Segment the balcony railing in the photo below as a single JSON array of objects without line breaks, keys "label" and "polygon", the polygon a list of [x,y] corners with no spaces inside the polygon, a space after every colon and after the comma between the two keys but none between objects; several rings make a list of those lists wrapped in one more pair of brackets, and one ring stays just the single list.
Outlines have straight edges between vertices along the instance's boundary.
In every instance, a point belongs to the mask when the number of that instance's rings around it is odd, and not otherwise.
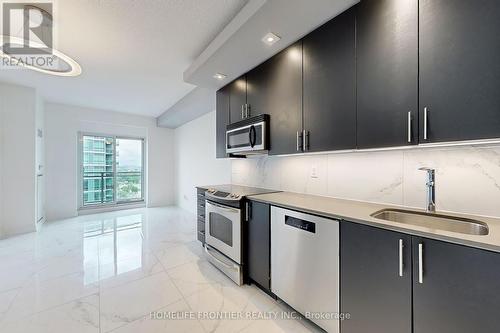
[{"label": "balcony railing", "polygon": [[115,177],[115,173],[111,172],[84,172],[83,177],[84,184],[83,193],[83,205],[90,205],[108,203],[116,200],[117,202],[143,200],[142,185],[142,172],[138,171],[131,171],[129,172],[117,172]]},{"label": "balcony railing", "polygon": [[117,201],[127,201],[140,200],[143,198],[142,189],[142,172],[117,172],[116,177],[116,182],[117,184],[116,189]]}]

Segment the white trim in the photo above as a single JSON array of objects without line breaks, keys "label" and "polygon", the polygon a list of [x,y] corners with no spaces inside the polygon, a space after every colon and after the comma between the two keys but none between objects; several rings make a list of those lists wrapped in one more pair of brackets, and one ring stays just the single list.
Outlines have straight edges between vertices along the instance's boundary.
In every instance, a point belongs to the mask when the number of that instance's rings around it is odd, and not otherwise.
[{"label": "white trim", "polygon": [[104,206],[89,206],[83,207],[78,209],[78,216],[83,215],[87,215],[99,213],[116,211],[120,210],[140,208],[145,208],[147,204],[143,201],[140,202],[128,203],[120,203],[112,205]]}]

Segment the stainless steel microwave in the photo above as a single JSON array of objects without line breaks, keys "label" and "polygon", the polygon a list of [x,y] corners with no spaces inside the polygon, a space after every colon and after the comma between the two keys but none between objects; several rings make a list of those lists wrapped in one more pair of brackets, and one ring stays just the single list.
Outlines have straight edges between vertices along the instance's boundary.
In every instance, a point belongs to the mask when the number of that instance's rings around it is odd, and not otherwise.
[{"label": "stainless steel microwave", "polygon": [[267,152],[268,148],[269,115],[263,114],[234,123],[227,126],[226,135],[226,153],[236,155],[242,155],[263,153]]}]

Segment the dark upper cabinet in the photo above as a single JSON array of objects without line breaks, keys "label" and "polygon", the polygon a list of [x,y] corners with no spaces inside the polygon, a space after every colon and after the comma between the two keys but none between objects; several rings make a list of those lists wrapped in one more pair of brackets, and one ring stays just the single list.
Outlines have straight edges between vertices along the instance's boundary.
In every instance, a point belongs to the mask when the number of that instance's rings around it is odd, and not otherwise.
[{"label": "dark upper cabinet", "polygon": [[356,68],[355,59],[355,13],[356,7],[353,7],[306,36],[303,40],[303,115],[304,129],[308,135],[307,145],[303,150],[308,151],[323,151],[339,149],[356,148],[356,99],[355,72]]},{"label": "dark upper cabinet", "polygon": [[[500,96],[498,92],[500,85],[500,62],[498,56],[500,52],[500,40],[498,36],[500,28],[500,0],[421,0],[419,8],[420,32],[419,56],[420,60],[420,143],[500,137]],[[427,139],[423,136],[427,128]],[[425,107],[427,111],[427,120],[425,118]]]},{"label": "dark upper cabinet", "polygon": [[[270,155],[299,152],[392,147],[437,142],[494,138],[500,138],[500,95],[497,91],[500,84],[500,62],[497,55],[500,51],[500,40],[497,36],[500,25],[500,0],[364,0],[233,82],[227,85],[228,100],[219,95],[222,104],[229,103],[229,124],[264,113],[270,115]],[[217,131],[217,146],[222,147],[222,119]],[[223,157],[221,147],[216,156]]]},{"label": "dark upper cabinet", "polygon": [[[411,301],[412,276],[411,257],[411,236],[344,221],[340,224],[340,255],[340,276],[341,286],[340,295],[341,299],[340,304],[342,313],[350,313],[350,319],[341,322],[341,333],[379,332],[388,333],[411,333],[412,306]],[[400,262],[403,266],[400,272]]]},{"label": "dark upper cabinet", "polygon": [[245,119],[245,115],[244,111],[247,99],[247,85],[245,75],[244,75],[225,86],[228,88],[229,96],[230,123],[234,123],[239,121]]},{"label": "dark upper cabinet", "polygon": [[229,90],[229,86],[225,86],[216,92],[216,158],[223,158],[227,156],[226,151],[226,127],[229,123],[230,97]]},{"label": "dark upper cabinet", "polygon": [[270,205],[253,201],[246,202],[249,206],[248,231],[247,236],[248,234],[248,275],[251,280],[255,282],[267,291],[270,291]]},{"label": "dark upper cabinet", "polygon": [[[482,332],[498,332],[500,325],[500,254],[453,244],[421,238],[413,237],[413,259],[414,263],[413,286],[414,333],[459,333]],[[422,244],[422,257],[423,279],[419,282],[419,244]]]},{"label": "dark upper cabinet", "polygon": [[269,154],[273,155],[280,154],[287,154],[297,152],[297,132],[302,130],[302,42],[300,41],[285,49],[254,69],[247,73],[247,101],[252,116],[259,114],[270,114],[270,145]]},{"label": "dark upper cabinet", "polygon": [[408,145],[417,143],[418,135],[418,34],[418,5],[417,0],[362,0],[357,7],[357,143],[359,148],[369,148]]}]

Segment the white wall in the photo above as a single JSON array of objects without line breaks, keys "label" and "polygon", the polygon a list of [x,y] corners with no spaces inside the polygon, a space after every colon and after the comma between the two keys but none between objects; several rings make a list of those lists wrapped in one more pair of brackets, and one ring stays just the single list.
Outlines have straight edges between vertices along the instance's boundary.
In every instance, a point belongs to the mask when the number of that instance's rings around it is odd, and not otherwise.
[{"label": "white wall", "polygon": [[216,125],[215,110],[175,129],[175,155],[176,191],[177,195],[176,202],[179,206],[196,214],[196,191],[195,186],[217,184],[226,184],[231,182],[231,161],[227,159],[216,159],[215,143],[215,127]]},{"label": "white wall", "polygon": [[76,216],[78,211],[78,132],[83,132],[136,137],[146,138],[146,199],[148,207],[170,205],[174,203],[174,197],[173,142],[173,130],[157,127],[155,118],[147,117],[59,104],[46,103],[45,108],[45,143],[46,165],[45,169],[46,179],[46,212],[47,220],[56,220]]},{"label": "white wall", "polygon": [[[489,216],[500,217],[500,146],[472,147],[422,148],[393,151],[356,152],[336,154],[251,158],[244,160],[232,160],[232,182],[236,184],[256,186],[302,193],[421,208],[425,208],[426,196],[426,174],[417,168],[427,166],[436,168],[436,193],[438,210],[467,213]],[[317,177],[311,177],[314,169]]]},{"label": "white wall", "polygon": [[[35,125],[36,126],[35,158],[36,186],[36,217],[37,227],[45,221],[45,177],[44,173],[45,157],[45,150],[44,139],[45,132],[44,119],[45,115],[44,110],[44,100],[37,94],[36,104]],[[40,211],[40,216],[44,218],[39,221],[39,216],[38,211]]]},{"label": "white wall", "polygon": [[3,237],[20,233],[35,231],[36,187],[36,126],[37,98],[35,89],[8,84],[0,84],[0,158],[1,162],[0,183],[0,224]]}]

